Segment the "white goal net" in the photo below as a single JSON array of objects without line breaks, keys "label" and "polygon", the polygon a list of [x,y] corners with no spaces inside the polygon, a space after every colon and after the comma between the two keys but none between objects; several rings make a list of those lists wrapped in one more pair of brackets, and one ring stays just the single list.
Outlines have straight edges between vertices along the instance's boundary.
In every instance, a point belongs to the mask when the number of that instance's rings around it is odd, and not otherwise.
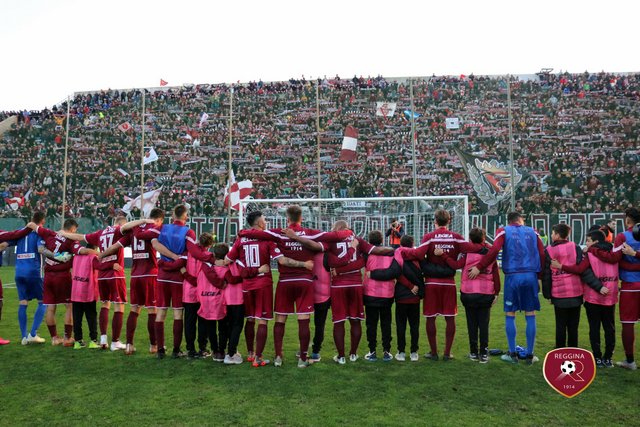
[{"label": "white goal net", "polygon": [[425,233],[435,229],[434,214],[437,209],[445,209],[450,212],[452,220],[449,228],[468,238],[469,225],[468,204],[468,196],[442,196],[438,197],[400,197],[321,199],[246,199],[240,202],[239,216],[241,229],[245,227],[245,219],[248,213],[258,210],[262,212],[269,228],[282,228],[287,227],[286,208],[291,205],[299,205],[302,209],[304,227],[329,231],[336,220],[346,220],[350,227],[358,236],[366,238],[369,232],[375,230],[386,231],[394,219],[403,224],[405,233],[413,236],[417,245]]}]

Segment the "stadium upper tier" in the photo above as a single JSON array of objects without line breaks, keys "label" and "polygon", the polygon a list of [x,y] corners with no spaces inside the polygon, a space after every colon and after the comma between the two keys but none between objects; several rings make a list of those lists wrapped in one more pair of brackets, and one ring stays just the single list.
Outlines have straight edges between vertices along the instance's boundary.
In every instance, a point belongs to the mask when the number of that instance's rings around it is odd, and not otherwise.
[{"label": "stadium upper tier", "polygon": [[[233,87],[232,155],[237,180],[252,179],[256,198],[317,197],[316,81],[319,85],[320,167],[323,197],[412,196],[411,105],[409,79],[362,78],[336,79],[240,84]],[[190,203],[194,215],[222,215],[227,165],[231,87],[227,85],[190,85],[178,87],[76,93],[71,102],[67,199],[73,214],[106,219],[125,203],[125,196],[135,197],[140,191],[140,153],[142,97],[146,93],[145,145],[154,148],[160,158],[144,168],[147,188],[163,187],[160,205],[171,206],[182,201]],[[638,179],[640,112],[640,74],[601,74],[549,74],[512,78],[511,90],[516,167],[524,177],[517,191],[518,208],[530,213],[621,211],[640,199]],[[481,76],[437,77],[413,78],[419,195],[469,195],[473,214],[487,211],[478,199],[453,147],[484,157],[507,161],[509,136],[505,78]],[[3,197],[30,195],[24,207],[15,211],[6,205],[1,215],[28,215],[32,209],[45,209],[52,216],[61,206],[67,104],[40,111],[0,113],[0,120],[17,114],[17,124],[2,136],[0,167]],[[358,130],[357,162],[338,161],[345,126],[351,125]],[[396,103],[395,113],[389,117],[376,115],[376,102]],[[459,118],[459,129],[449,129],[445,124],[445,118]],[[128,122],[134,128],[126,132],[117,127]]]}]

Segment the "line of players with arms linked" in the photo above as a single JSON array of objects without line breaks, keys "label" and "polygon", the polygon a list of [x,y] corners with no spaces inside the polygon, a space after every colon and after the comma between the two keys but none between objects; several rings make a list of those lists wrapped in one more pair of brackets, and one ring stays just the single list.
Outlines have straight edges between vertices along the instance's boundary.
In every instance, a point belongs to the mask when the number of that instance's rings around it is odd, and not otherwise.
[{"label": "line of players with arms linked", "polygon": [[[505,329],[509,351],[500,358],[512,364],[523,358],[529,365],[535,362],[536,312],[540,310],[539,279],[543,294],[554,306],[556,322],[556,347],[578,346],[578,327],[583,303],[589,320],[591,346],[599,366],[611,367],[615,340],[615,307],[619,297],[625,359],[617,365],[634,370],[634,325],[640,318],[640,211],[632,207],[625,212],[626,231],[617,235],[613,246],[597,225],[588,232],[585,251],[567,239],[571,229],[565,224],[555,224],[547,249],[533,229],[524,225],[524,218],[516,212],[508,214],[508,225],[497,230],[493,245],[486,243],[483,229],[471,229],[469,242],[448,228],[451,218],[446,210],[435,211],[436,230],[425,234],[416,248],[412,236],[403,235],[397,247],[384,247],[381,231],[370,232],[367,241],[354,235],[345,221],[337,221],[329,233],[303,227],[301,207],[293,205],[287,208],[288,228],[267,230],[265,218],[257,211],[247,214],[248,229],[241,231],[231,249],[206,232],[199,237],[186,225],[188,210],[183,204],[174,208],[172,222],[164,225],[164,210],[152,209],[149,218],[130,222],[119,216],[115,225],[89,234],[77,234],[77,223],[69,218],[58,232],[44,228],[44,215],[36,213],[24,229],[0,233],[1,249],[9,245],[17,246],[16,281],[20,303],[19,320],[23,345],[45,341],[36,334],[44,313],[53,345],[109,349],[107,333],[110,309],[113,304],[111,350],[135,354],[134,335],[141,308],[148,309],[149,352],[165,358],[165,320],[168,309],[173,309],[173,358],[179,358],[184,333],[188,358],[213,357],[214,361],[237,365],[244,361],[237,348],[243,328],[247,350],[246,360],[257,368],[271,363],[264,356],[269,321],[274,319],[275,366],[283,365],[283,340],[287,315],[297,315],[300,347],[297,356],[299,368],[319,361],[328,310],[332,310],[333,334],[337,354],[332,359],[339,364],[357,361],[362,321],[366,319],[367,361],[377,361],[377,330],[380,323],[383,361],[391,361],[391,306],[396,303],[397,361],[405,361],[407,323],[410,331],[409,360],[418,361],[420,300],[430,349],[425,358],[439,361],[436,318],[442,315],[446,323],[443,361],[451,360],[457,313],[456,270],[462,269],[460,297],[465,308],[471,360],[488,363],[490,310],[502,289],[496,259],[501,250],[505,282],[504,295]],[[131,246],[130,312],[126,324],[126,344],[120,340],[127,297],[124,270],[124,249]],[[526,348],[516,346],[516,312],[525,312]],[[56,306],[66,305],[63,338],[58,335],[55,318]],[[31,330],[27,328],[27,303],[35,298],[38,302]],[[271,260],[278,262],[279,275],[274,298]],[[349,353],[345,345],[345,322],[351,324]],[[87,319],[90,341],[83,340],[82,317]],[[44,282],[40,278],[40,252],[45,257]],[[605,334],[605,351],[600,350],[600,328]],[[314,337],[311,343],[310,316],[314,314]],[[98,317],[95,301],[102,301]]]}]

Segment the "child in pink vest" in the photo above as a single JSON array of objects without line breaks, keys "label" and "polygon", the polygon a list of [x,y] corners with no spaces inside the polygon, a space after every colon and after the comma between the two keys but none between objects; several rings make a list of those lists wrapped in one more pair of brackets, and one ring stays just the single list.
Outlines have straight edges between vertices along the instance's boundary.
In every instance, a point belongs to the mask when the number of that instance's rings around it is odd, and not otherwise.
[{"label": "child in pink vest", "polygon": [[[89,348],[99,348],[97,341],[97,319],[96,302],[98,294],[97,271],[102,263],[98,262],[96,250],[84,255],[75,255],[73,258],[72,281],[71,299],[72,303],[74,335],[75,342],[74,349],[80,349],[87,346],[83,339],[82,322],[83,316],[86,316],[90,338]],[[88,245],[87,249],[95,249],[93,245]]]},{"label": "child in pink vest", "polygon": [[[197,279],[201,269],[202,262],[190,255],[187,255],[186,270],[184,275],[183,290],[184,324],[185,341],[187,350],[187,357],[191,359],[195,359],[208,356],[207,347],[207,332],[205,322],[198,314],[200,307],[197,289]],[[203,233],[199,236],[198,245],[204,250],[208,250],[214,243],[214,237],[209,233]],[[212,350],[215,361],[222,361],[223,356],[220,352],[216,353]],[[200,352],[196,352],[195,346],[196,336],[196,326],[197,328],[197,338]]]},{"label": "child in pink vest", "polygon": [[[470,242],[480,246],[480,250],[474,251],[460,250],[465,255],[456,260],[444,255],[448,265],[454,269],[462,269],[460,300],[464,306],[468,329],[470,350],[469,357],[473,361],[478,361],[486,364],[489,360],[488,353],[489,333],[490,311],[499,294],[501,287],[499,271],[495,261],[481,271],[479,275],[473,279],[469,279],[469,270],[478,265],[488,252],[490,247],[485,241],[486,235],[484,230],[480,228],[471,228],[469,235]],[[480,346],[477,345],[479,337]],[[469,249],[475,249],[472,245]]]},{"label": "child in pink vest", "polygon": [[[237,348],[243,327],[244,315],[244,304],[242,286],[242,274],[246,275],[252,272],[244,270],[259,270],[257,269],[240,269],[235,262],[228,265],[223,262],[229,250],[228,244],[220,243],[214,246],[213,251],[216,260],[215,264],[205,263],[198,283],[199,289],[221,289],[223,299],[213,303],[213,312],[220,310],[223,304],[225,308],[225,317],[211,321],[218,323],[218,348],[221,353],[226,353],[223,360],[224,364],[242,364],[242,356],[238,353]],[[213,342],[216,338],[209,328],[210,334],[209,339]],[[263,269],[271,269],[266,264]],[[258,275],[257,271],[250,276]],[[205,297],[200,296],[203,300]]]},{"label": "child in pink vest", "polygon": [[[583,289],[584,293],[584,304],[589,324],[589,333],[590,341],[597,367],[613,367],[612,358],[615,346],[615,306],[618,300],[618,264],[605,261],[604,253],[610,253],[613,247],[611,243],[606,242],[605,234],[596,227],[587,234],[586,243],[587,248],[593,247],[600,250],[589,252],[578,265],[559,265],[560,269],[575,274],[581,274],[590,267],[603,286],[599,289],[585,285]],[[604,331],[605,339],[605,350],[603,355],[601,348],[600,333],[601,326]]]},{"label": "child in pink vest", "polygon": [[589,268],[580,275],[571,274],[561,266],[574,266],[582,263],[583,255],[581,248],[574,243],[567,240],[571,228],[566,224],[557,224],[552,227],[551,239],[552,243],[545,249],[546,257],[542,280],[542,290],[544,298],[549,299],[554,306],[556,325],[556,339],[555,348],[570,347],[578,347],[578,331],[581,307],[583,300],[583,282],[594,289],[600,289],[602,285]]},{"label": "child in pink vest", "polygon": [[[391,309],[394,298],[395,280],[378,280],[371,278],[370,271],[381,269],[388,269],[394,260],[393,256],[388,256],[369,254],[366,259],[365,270],[366,268],[365,276],[363,281],[364,293],[363,300],[365,308],[366,320],[366,332],[369,349],[369,352],[364,356],[365,360],[372,361],[376,361],[377,334],[378,320],[380,320],[380,325],[382,336],[383,362],[394,360],[391,351]],[[369,232],[368,239],[369,243],[375,246],[380,246],[383,242],[383,236],[381,231],[376,230]]]}]

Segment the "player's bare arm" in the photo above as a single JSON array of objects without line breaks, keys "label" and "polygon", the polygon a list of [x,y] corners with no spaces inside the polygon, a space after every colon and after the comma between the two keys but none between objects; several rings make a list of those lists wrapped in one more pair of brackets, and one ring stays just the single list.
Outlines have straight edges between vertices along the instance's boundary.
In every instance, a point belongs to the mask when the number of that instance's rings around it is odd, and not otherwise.
[{"label": "player's bare arm", "polygon": [[149,219],[143,219],[131,221],[124,224],[120,227],[120,231],[123,233],[127,232],[136,227],[145,224],[154,224],[156,220],[152,219],[148,218]]},{"label": "player's bare arm", "polygon": [[310,271],[313,270],[313,265],[314,265],[312,260],[304,261],[298,261],[282,256],[284,257],[281,257],[277,258],[278,263],[285,266],[289,267],[300,268],[304,268]]}]

